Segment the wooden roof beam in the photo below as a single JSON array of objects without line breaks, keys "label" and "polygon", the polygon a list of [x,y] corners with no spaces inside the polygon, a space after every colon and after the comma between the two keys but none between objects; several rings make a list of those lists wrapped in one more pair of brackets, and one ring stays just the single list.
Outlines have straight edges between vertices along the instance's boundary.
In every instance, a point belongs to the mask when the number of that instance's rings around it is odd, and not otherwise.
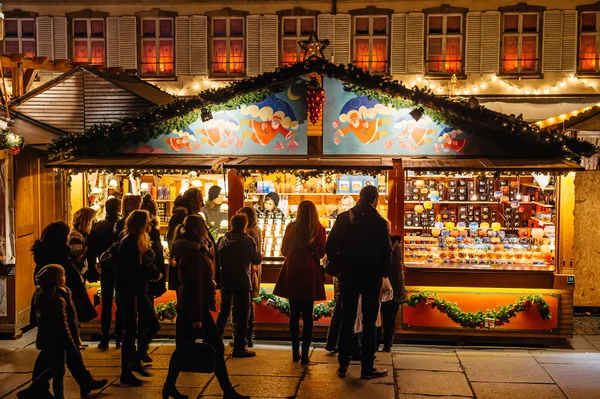
[{"label": "wooden roof beam", "polygon": [[11,55],[4,55],[0,56],[0,62],[1,66],[11,68],[16,66],[20,63],[23,68],[29,69],[42,70],[54,72],[67,72],[74,66],[70,60],[56,60],[52,61],[47,58],[49,57],[41,57],[27,58],[22,54],[13,54]]}]

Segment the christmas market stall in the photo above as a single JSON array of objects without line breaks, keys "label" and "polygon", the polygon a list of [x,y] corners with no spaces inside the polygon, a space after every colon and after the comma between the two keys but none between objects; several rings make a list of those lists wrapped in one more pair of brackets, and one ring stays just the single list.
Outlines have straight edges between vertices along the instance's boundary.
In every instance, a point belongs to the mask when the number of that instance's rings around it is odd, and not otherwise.
[{"label": "christmas market stall", "polygon": [[[594,146],[523,121],[521,117],[503,115],[479,106],[474,98],[438,97],[428,90],[414,90],[383,76],[370,74],[353,65],[336,65],[314,56],[305,61],[201,93],[198,97],[178,100],[110,125],[94,125],[84,132],[55,140],[47,149],[56,160],[51,166],[72,173],[87,172],[88,192],[100,191],[99,197],[146,191],[159,201],[171,202],[184,187],[221,185],[229,217],[244,205],[256,207],[263,232],[263,279],[257,303],[257,335],[287,335],[288,302],[270,294],[282,261],[280,247],[284,227],[293,220],[299,201],[310,200],[316,203],[321,223],[329,230],[338,214],[356,203],[361,187],[374,184],[381,194],[378,211],[391,222],[392,233],[403,237],[406,280],[410,294],[398,322],[398,339],[443,339],[447,337],[492,341],[540,338],[555,340],[571,336],[572,290],[560,261],[570,245],[568,232],[572,225],[572,195],[563,196],[563,186],[570,184],[569,173],[580,169],[576,161],[597,151]],[[328,300],[314,306],[314,316],[319,332],[326,330],[334,303],[332,285],[327,285]],[[170,292],[155,301],[162,319],[174,318],[174,293]],[[102,205],[93,194],[87,202]]]}]

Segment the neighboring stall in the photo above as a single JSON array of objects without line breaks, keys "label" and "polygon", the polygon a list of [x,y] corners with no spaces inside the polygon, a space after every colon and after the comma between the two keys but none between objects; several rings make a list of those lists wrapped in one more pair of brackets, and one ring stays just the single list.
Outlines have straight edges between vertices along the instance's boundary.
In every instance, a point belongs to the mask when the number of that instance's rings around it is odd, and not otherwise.
[{"label": "neighboring stall", "polygon": [[[378,75],[371,75],[354,66],[337,66],[322,60],[311,59],[280,70],[237,82],[227,87],[202,93],[198,98],[175,101],[108,126],[93,126],[80,135],[70,135],[48,146],[52,156],[65,158],[51,166],[75,172],[86,171],[89,188],[111,196],[105,189],[114,179],[118,193],[147,191],[162,202],[166,186],[170,198],[208,169],[217,171],[218,179],[198,182],[205,188],[210,184],[222,184],[230,215],[244,205],[256,206],[266,239],[262,250],[265,257],[264,284],[257,313],[258,330],[273,335],[287,332],[287,303],[269,294],[282,262],[279,247],[285,225],[294,219],[296,206],[303,198],[316,203],[323,226],[331,228],[337,211],[358,198],[358,192],[366,185],[376,185],[382,195],[378,209],[391,223],[393,233],[404,236],[406,277],[412,296],[397,325],[403,338],[458,336],[495,341],[533,338],[562,339],[571,335],[572,288],[562,270],[561,257],[570,245],[572,226],[572,198],[561,198],[565,175],[580,168],[573,160],[596,153],[596,147],[477,106],[475,99],[441,98],[424,91],[414,91]],[[331,300],[315,307],[315,318],[322,327],[327,326],[332,304]],[[162,316],[171,317],[173,292],[157,299]],[[323,123],[320,136],[307,127]]]}]

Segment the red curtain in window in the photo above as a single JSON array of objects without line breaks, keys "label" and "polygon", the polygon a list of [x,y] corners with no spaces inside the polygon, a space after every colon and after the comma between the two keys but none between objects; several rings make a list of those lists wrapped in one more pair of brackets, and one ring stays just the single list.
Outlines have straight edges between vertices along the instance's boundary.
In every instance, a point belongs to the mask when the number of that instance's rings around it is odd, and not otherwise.
[{"label": "red curtain in window", "polygon": [[461,68],[461,47],[460,38],[447,38],[446,41],[445,68],[445,72],[451,72],[453,73],[460,72]]},{"label": "red curtain in window", "polygon": [[35,41],[33,40],[23,40],[22,43],[22,50],[24,54],[28,57],[34,57],[36,53],[36,48]]},{"label": "red curtain in window", "polygon": [[442,72],[442,38],[429,38],[427,50],[428,52],[427,58],[428,72]]},{"label": "red curtain in window", "polygon": [[230,40],[230,55],[229,73],[244,73],[244,49],[243,40]]},{"label": "red curtain in window", "polygon": [[94,65],[104,65],[104,41],[92,41],[91,44],[91,64]]},{"label": "red curtain in window", "polygon": [[159,75],[172,75],[174,72],[173,44],[172,40],[160,40],[159,66]]},{"label": "red curtain in window", "polygon": [[537,55],[537,37],[533,36],[523,36],[522,39],[521,64],[521,71],[536,71]]},{"label": "red curtain in window", "polygon": [[503,61],[503,71],[508,72],[518,72],[518,36],[504,36]]},{"label": "red curtain in window", "polygon": [[157,61],[156,42],[153,40],[144,40],[142,43],[142,59],[141,63],[143,75],[156,75],[157,70],[156,69]]},{"label": "red curtain in window", "polygon": [[18,39],[16,40],[5,39],[4,41],[5,45],[5,53],[8,54],[19,54],[20,50],[19,47],[19,43]]},{"label": "red curtain in window", "polygon": [[355,60],[355,64],[359,67],[367,71],[369,70],[369,39],[356,39]]},{"label": "red curtain in window", "polygon": [[227,51],[226,40],[214,40],[213,43],[212,65],[212,69],[213,73],[227,73]]},{"label": "red curtain in window", "polygon": [[89,62],[88,57],[88,51],[87,40],[76,40],[74,43],[74,62],[78,62],[85,63]]},{"label": "red curtain in window", "polygon": [[293,40],[283,40],[283,46],[282,65],[289,65],[294,64],[297,60],[297,44],[295,39]]},{"label": "red curtain in window", "polygon": [[387,52],[387,41],[384,39],[373,39],[372,58],[372,72],[386,72]]},{"label": "red curtain in window", "polygon": [[596,71],[596,35],[582,35],[580,43],[580,70],[585,71]]}]

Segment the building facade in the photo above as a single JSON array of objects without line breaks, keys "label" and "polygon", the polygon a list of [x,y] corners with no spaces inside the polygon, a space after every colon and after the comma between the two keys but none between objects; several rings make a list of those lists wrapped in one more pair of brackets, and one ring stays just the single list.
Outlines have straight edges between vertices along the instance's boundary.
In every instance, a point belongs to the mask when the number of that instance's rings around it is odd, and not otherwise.
[{"label": "building facade", "polygon": [[477,97],[480,103],[492,109],[548,124],[559,122],[599,101],[600,51],[600,4],[583,0],[518,3],[510,0],[497,0],[488,2],[460,1],[402,1],[398,2],[340,1],[325,2],[305,1],[249,1],[227,4],[211,1],[176,0],[161,4],[151,0],[139,0],[134,4],[113,0],[99,1],[13,0],[4,4],[6,35],[2,49],[4,53],[71,61],[103,68],[117,68],[135,74],[178,96],[189,96],[232,80],[255,75],[302,60],[303,55],[297,43],[316,31],[320,39],[330,40],[324,55],[336,63],[353,63],[371,72],[388,75],[411,86],[425,87],[440,95],[448,95],[448,83],[453,74],[458,77],[460,95]]}]

